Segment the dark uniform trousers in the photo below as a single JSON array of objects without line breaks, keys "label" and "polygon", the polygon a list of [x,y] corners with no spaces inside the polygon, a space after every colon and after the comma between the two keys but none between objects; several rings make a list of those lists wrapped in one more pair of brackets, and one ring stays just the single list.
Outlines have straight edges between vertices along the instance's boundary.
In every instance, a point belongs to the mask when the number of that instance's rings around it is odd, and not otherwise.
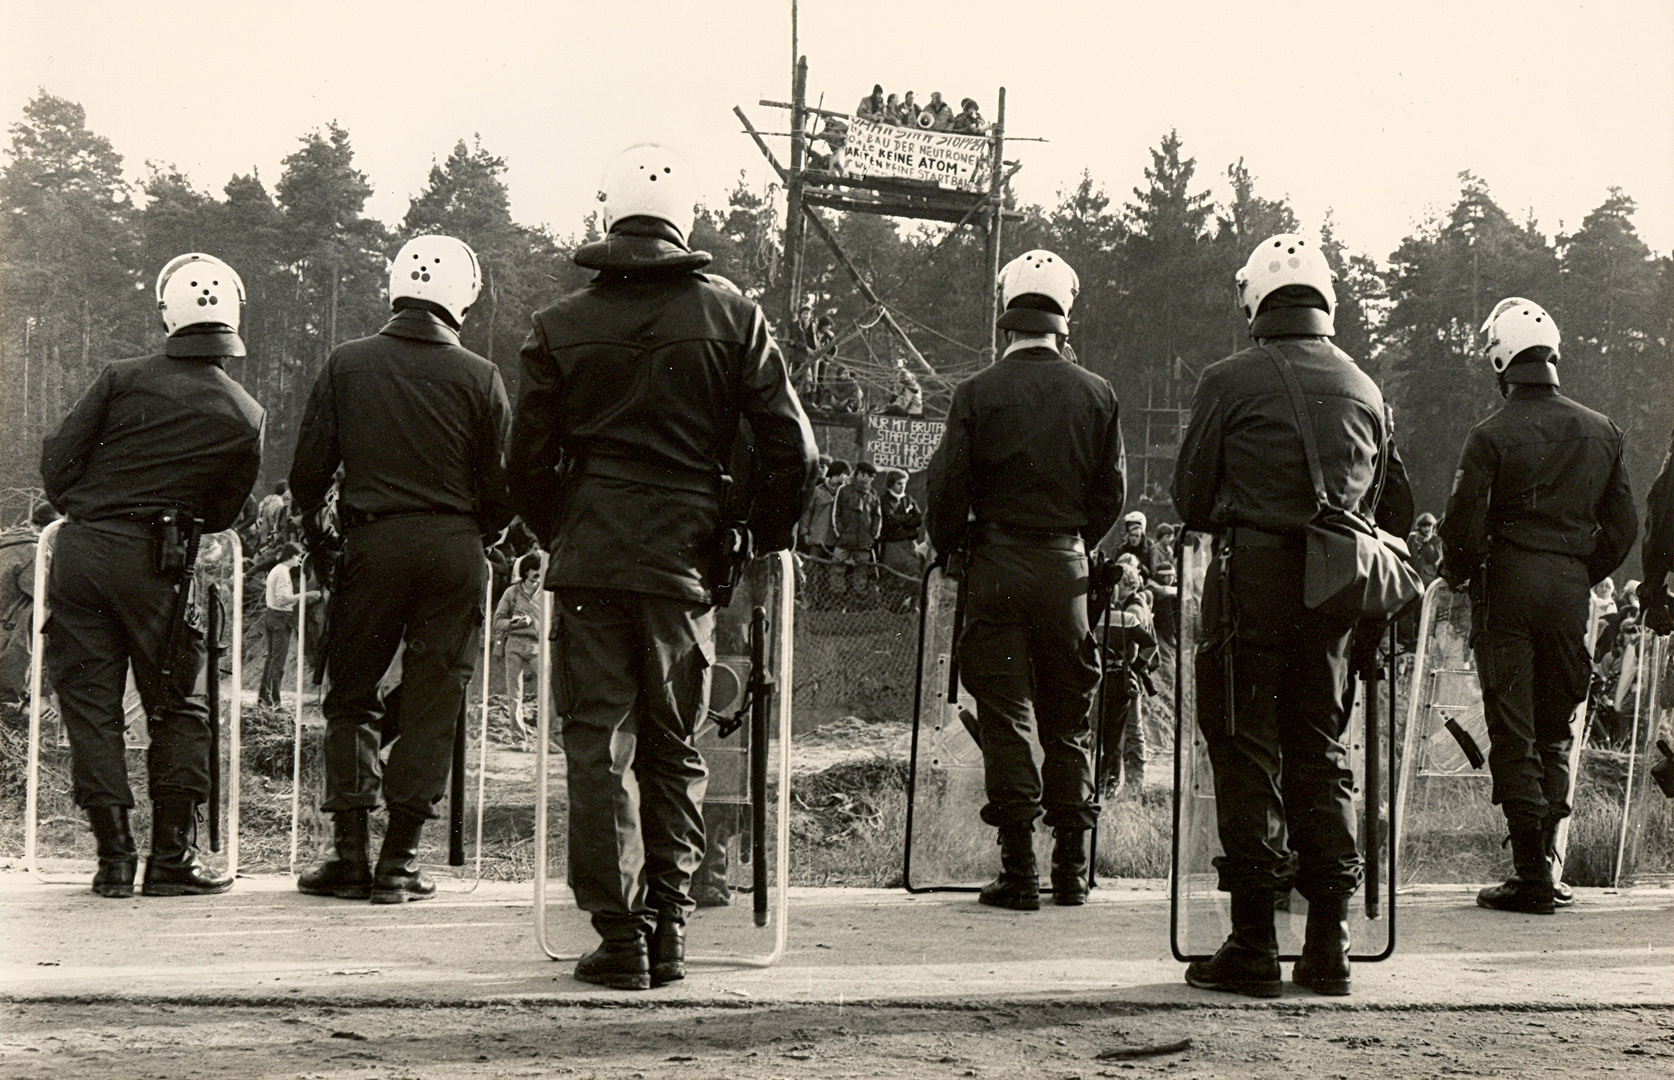
[{"label": "dark uniform trousers", "polygon": [[569,881],[579,908],[591,913],[594,927],[607,937],[634,927],[651,928],[659,913],[677,913],[681,920],[692,911],[691,882],[704,857],[704,826],[701,810],[709,774],[693,738],[708,708],[715,621],[712,608],[686,600],[625,590],[564,587],[556,593],[558,616],[553,633],[555,711],[562,716],[569,803]]},{"label": "dark uniform trousers", "polygon": [[1490,741],[1489,760],[1493,781],[1493,802],[1501,805],[1508,819],[1556,820],[1569,815],[1569,762],[1572,714],[1587,693],[1590,668],[1584,640],[1589,596],[1588,570],[1580,559],[1558,553],[1529,551],[1501,541],[1493,546],[1488,562],[1486,605],[1473,605],[1473,642]]},{"label": "dark uniform trousers", "polygon": [[119,533],[71,521],[58,531],[52,556],[48,587],[47,660],[73,750],[73,791],[78,807],[135,806],[125,760],[123,698],[130,661],[147,716],[150,742],[147,758],[150,799],[164,791],[187,792],[200,804],[208,797],[210,733],[206,697],[198,685],[206,659],[202,629],[190,624],[182,634],[171,676],[160,674],[175,598],[174,586],[157,570],[156,540],[148,526],[121,523]]},{"label": "dark uniform trousers", "polygon": [[[1323,616],[1303,605],[1303,551],[1299,543],[1292,547],[1236,547],[1230,561],[1230,612],[1220,559],[1211,562],[1205,583],[1203,621],[1206,637],[1199,649],[1196,671],[1197,716],[1212,764],[1222,855],[1216,859],[1221,890],[1270,889],[1286,892],[1294,885],[1306,898],[1349,897],[1359,888],[1363,871],[1354,836],[1352,804],[1353,777],[1343,740],[1348,718],[1350,622]],[[1233,618],[1233,664],[1234,734],[1228,733],[1225,669],[1226,619]]]},{"label": "dark uniform trousers", "polygon": [[[448,781],[455,730],[474,664],[483,611],[486,563],[475,519],[464,515],[396,515],[347,530],[342,567],[331,600],[327,669],[331,681],[323,705],[327,726],[325,753],[327,797],[320,809],[331,812],[375,807],[381,783],[385,805],[434,818]],[[385,711],[376,689],[404,640],[398,733],[385,768],[379,757],[381,723]]]},{"label": "dark uniform trousers", "polygon": [[[1088,566],[1083,552],[980,542],[973,550],[967,567],[966,621],[958,644],[961,682],[975,698],[982,741],[988,801],[980,813],[983,822],[995,826],[1034,821],[1043,809],[1046,827],[1092,827],[1095,823],[1090,715],[1100,670],[1087,615]],[[1030,737],[1032,726],[1043,757],[1037,768]]]}]

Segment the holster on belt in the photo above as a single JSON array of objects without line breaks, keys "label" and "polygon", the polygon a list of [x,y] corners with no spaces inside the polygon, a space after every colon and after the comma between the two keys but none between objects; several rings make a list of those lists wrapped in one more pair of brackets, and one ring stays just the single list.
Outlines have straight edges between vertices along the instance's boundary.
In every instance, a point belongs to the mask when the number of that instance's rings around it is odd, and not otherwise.
[{"label": "holster on belt", "polygon": [[160,669],[161,674],[166,677],[171,675],[190,612],[190,596],[204,521],[176,508],[162,510],[154,522],[157,540],[157,566],[160,574],[171,580],[175,591]]}]

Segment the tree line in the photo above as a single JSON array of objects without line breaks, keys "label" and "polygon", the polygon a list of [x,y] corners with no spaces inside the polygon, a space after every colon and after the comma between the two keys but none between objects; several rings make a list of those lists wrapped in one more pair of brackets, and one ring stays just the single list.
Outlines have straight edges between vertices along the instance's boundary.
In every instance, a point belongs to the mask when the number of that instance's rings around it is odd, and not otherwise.
[{"label": "tree line", "polygon": [[[468,241],[482,258],[485,290],[464,326],[464,344],[499,365],[513,394],[529,313],[586,280],[568,256],[599,231],[593,214],[565,236],[511,219],[503,158],[464,138],[438,163],[394,229],[363,213],[372,186],[355,165],[350,134],[335,122],[303,135],[270,188],[256,173],[232,176],[218,194],[201,190],[171,165],[152,163],[137,190],[123,178],[121,154],[88,126],[82,106],[43,91],[23,109],[0,174],[0,427],[13,434],[0,449],[0,516],[13,521],[27,508],[22,493],[36,485],[39,444],[107,360],[158,350],[163,332],[151,292],[156,271],[173,255],[196,249],[225,258],[244,278],[249,298],[243,331],[250,355],[227,366],[270,412],[264,486],[284,476],[311,381],[335,343],[374,332],[387,318],[386,261],[407,237],[440,230]],[[1484,179],[1465,172],[1454,205],[1421,223],[1382,262],[1343,247],[1329,218],[1315,225],[1338,278],[1337,342],[1383,386],[1421,509],[1442,510],[1465,433],[1498,403],[1477,330],[1498,298],[1522,294],[1549,308],[1563,331],[1563,391],[1610,416],[1625,430],[1632,486],[1641,499],[1674,430],[1674,259],[1654,256],[1633,228],[1634,200],[1616,188],[1571,232],[1549,237],[1496,204]],[[1039,246],[1056,250],[1077,269],[1082,285],[1071,340],[1082,363],[1112,381],[1123,404],[1132,489],[1147,510],[1164,512],[1179,415],[1202,368],[1245,344],[1243,320],[1232,304],[1232,277],[1260,238],[1301,225],[1285,201],[1264,196],[1242,159],[1225,167],[1230,199],[1215,201],[1175,131],[1150,149],[1144,184],[1119,203],[1087,172],[1050,206],[1009,204],[1002,258]],[[981,233],[857,214],[825,217],[844,250],[941,377],[925,387],[932,416],[954,382],[984,363],[986,276]],[[717,256],[713,267],[761,302],[785,338],[792,306],[776,191],[753,189],[742,174],[721,207],[701,207],[691,242]],[[837,261],[812,237],[804,251],[803,289],[835,322],[858,367],[878,362],[877,313],[855,292]]]}]

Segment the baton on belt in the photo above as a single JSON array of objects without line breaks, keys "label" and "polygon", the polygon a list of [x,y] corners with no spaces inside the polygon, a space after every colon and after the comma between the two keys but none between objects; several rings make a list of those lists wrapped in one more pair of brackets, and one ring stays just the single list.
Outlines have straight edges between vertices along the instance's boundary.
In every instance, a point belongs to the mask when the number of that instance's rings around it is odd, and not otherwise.
[{"label": "baton on belt", "polygon": [[961,548],[951,555],[944,573],[956,563],[960,572],[955,579],[957,583],[948,670],[949,674],[947,702],[954,705],[958,704],[959,676],[959,640],[962,635],[967,603],[966,580],[969,570],[968,559],[963,556]]},{"label": "baton on belt", "polygon": [[1364,710],[1363,765],[1365,774],[1362,786],[1363,796],[1364,863],[1365,877],[1364,897],[1366,917],[1373,920],[1379,917],[1379,883],[1381,876],[1381,860],[1378,834],[1381,823],[1381,814],[1377,796],[1380,779],[1380,764],[1378,756],[1379,704],[1378,682],[1382,680],[1384,672],[1373,662],[1363,674],[1365,697]]},{"label": "baton on belt", "polygon": [[[750,779],[754,920],[757,927],[765,927],[768,922],[767,805],[769,718],[775,680],[768,672],[767,638],[768,622],[765,607],[757,606],[753,608],[750,634],[752,701],[750,721]],[[789,783],[789,776],[780,776],[780,784]]]},{"label": "baton on belt", "polygon": [[221,851],[221,793],[222,789],[220,711],[220,667],[222,620],[218,583],[210,583],[207,592],[206,630],[206,647],[207,659],[205,681],[207,697],[210,748],[209,763],[209,804],[208,829],[211,852]]}]

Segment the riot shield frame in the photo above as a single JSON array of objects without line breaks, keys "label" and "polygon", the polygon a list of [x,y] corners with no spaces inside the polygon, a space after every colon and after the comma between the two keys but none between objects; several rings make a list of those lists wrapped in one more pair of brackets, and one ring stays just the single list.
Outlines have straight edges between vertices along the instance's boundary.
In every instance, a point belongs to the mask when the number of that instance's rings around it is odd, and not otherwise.
[{"label": "riot shield frame", "polygon": [[[768,713],[773,712],[779,729],[777,814],[772,892],[778,916],[772,920],[775,943],[765,955],[687,954],[687,965],[763,968],[775,965],[787,952],[789,923],[789,875],[792,717],[796,564],[790,551],[778,551],[762,557],[776,560],[780,582],[773,624],[784,637],[780,668],[761,687],[775,700],[770,705],[758,696],[751,715],[753,752],[750,759],[756,911],[755,926],[765,929],[768,919],[762,903],[769,890],[764,888],[766,869],[765,789],[769,738],[766,730]],[[534,927],[537,944],[549,959],[560,962],[578,961],[583,954],[560,951],[551,944],[548,911],[550,740],[552,729],[552,678],[551,637],[554,593],[543,591],[538,671],[537,741],[535,771]],[[543,581],[549,559],[543,551],[541,563]]]},{"label": "riot shield frame", "polygon": [[[1360,852],[1371,878],[1361,889],[1367,920],[1386,918],[1388,930],[1384,948],[1376,953],[1349,953],[1350,962],[1373,963],[1389,959],[1395,951],[1398,938],[1397,888],[1399,864],[1398,826],[1400,813],[1397,748],[1394,719],[1397,714],[1394,639],[1394,617],[1387,628],[1391,645],[1389,662],[1381,680],[1358,680],[1367,686],[1363,713],[1366,776],[1376,778],[1379,742],[1383,743],[1386,757],[1382,765],[1392,783],[1388,795],[1389,824],[1386,832],[1380,828],[1374,782],[1362,781],[1362,810],[1370,851]],[[1174,960],[1183,963],[1212,959],[1213,953],[1191,953],[1180,947],[1181,913],[1187,870],[1181,855],[1185,777],[1185,745],[1191,737],[1183,717],[1187,679],[1191,680],[1195,723],[1195,647],[1188,667],[1183,632],[1189,620],[1201,620],[1201,594],[1196,601],[1196,610],[1189,610],[1185,556],[1186,530],[1181,530],[1175,541],[1175,565],[1180,568],[1180,598],[1175,655],[1174,718],[1175,722],[1171,854],[1169,880],[1169,944]],[[1388,723],[1379,724],[1376,684],[1386,680],[1389,690]],[[1387,837],[1387,874],[1377,855],[1380,834]],[[1279,962],[1293,962],[1300,959],[1300,953],[1280,953]],[[1386,913],[1380,916],[1378,906],[1380,899],[1387,904]],[[1358,676],[1351,673],[1351,700]],[[1379,897],[1380,885],[1387,893]],[[1387,734],[1381,739],[1379,727]],[[1386,882],[1375,880],[1384,875]]]},{"label": "riot shield frame", "polygon": [[[953,893],[978,894],[984,886],[956,884],[914,885],[912,859],[919,757],[924,713],[926,642],[928,638],[929,592],[933,574],[946,569],[944,562],[936,561],[926,568],[921,579],[912,731],[910,739],[903,846],[902,886],[910,894]],[[1099,642],[1101,679],[1089,719],[1092,737],[1090,743],[1093,756],[1095,823],[1089,831],[1089,850],[1085,876],[1089,890],[1096,887],[1096,866],[1098,817],[1102,812],[1101,796],[1097,788],[1098,744],[1102,711],[1104,644]],[[963,578],[960,577],[956,594],[953,632],[950,642],[946,704],[957,705],[961,683],[957,655],[958,640],[963,630],[966,607]],[[1042,884],[1042,895],[1049,895],[1054,891],[1049,884]],[[1106,612],[1101,625],[1107,627],[1109,616]]]},{"label": "riot shield frame", "polygon": [[[467,864],[463,849],[466,728],[469,721],[468,708],[463,700],[455,729],[449,787],[449,855],[446,869],[432,862],[420,862],[421,868],[445,872],[438,882],[438,893],[471,893],[480,885],[482,865],[489,709],[492,676],[493,566],[485,560],[482,635],[482,692],[480,701],[479,748],[476,787],[474,862],[470,876],[451,872]],[[301,590],[298,600],[298,629],[296,645],[296,705],[294,709],[290,852],[289,870],[293,878],[299,878],[304,869],[299,863],[304,732],[303,716],[306,679],[306,589]],[[466,883],[463,888],[442,888],[443,883]]]},{"label": "riot shield frame", "polygon": [[[1662,671],[1667,662],[1670,635],[1653,636],[1641,625],[1635,676],[1635,703],[1630,737],[1618,843],[1612,870],[1611,887],[1618,890],[1629,861],[1636,861],[1643,822],[1635,820],[1635,774],[1655,759],[1651,752],[1652,739],[1656,736]],[[1641,777],[1639,797],[1645,799],[1650,777]],[[1639,760],[1640,747],[1644,748],[1644,762]],[[1650,668],[1650,677],[1646,677],[1646,668]]]},{"label": "riot shield frame", "polygon": [[[1420,604],[1401,758],[1401,770],[1396,790],[1403,801],[1412,788],[1412,771],[1420,756],[1419,745],[1423,737],[1421,715],[1426,699],[1424,689],[1426,676],[1431,673],[1427,665],[1432,624],[1443,590],[1451,590],[1444,579],[1436,578],[1426,589]],[[1589,701],[1584,698],[1576,707],[1570,720],[1571,748],[1568,757],[1568,801],[1573,805],[1579,784],[1581,755],[1586,736]],[[1555,838],[1555,856],[1553,862],[1553,881],[1562,882],[1571,822],[1568,816],[1560,820]],[[1589,656],[1595,643],[1600,621],[1596,614],[1590,614],[1584,638]],[[1405,844],[1404,828],[1406,805],[1402,801],[1394,843],[1397,850]],[[1480,684],[1480,675],[1476,673],[1474,651],[1467,646],[1471,661],[1471,671]]]},{"label": "riot shield frame", "polygon": [[[30,674],[29,740],[26,785],[24,867],[36,881],[45,884],[83,884],[87,878],[43,875],[37,863],[40,749],[48,552],[65,519],[60,519],[46,525],[37,541],[34,569]],[[230,736],[229,762],[231,766],[226,793],[227,830],[226,835],[227,867],[229,877],[238,877],[241,797],[241,772],[238,766],[241,754],[242,708],[241,700],[244,580],[242,543],[234,529],[211,535],[229,541],[232,572],[233,607],[231,716],[227,719]],[[218,699],[220,690],[219,670],[211,672],[206,665],[204,680],[207,694],[212,677]],[[215,805],[211,811],[218,819],[221,807]],[[219,724],[218,704],[215,715]]]}]

